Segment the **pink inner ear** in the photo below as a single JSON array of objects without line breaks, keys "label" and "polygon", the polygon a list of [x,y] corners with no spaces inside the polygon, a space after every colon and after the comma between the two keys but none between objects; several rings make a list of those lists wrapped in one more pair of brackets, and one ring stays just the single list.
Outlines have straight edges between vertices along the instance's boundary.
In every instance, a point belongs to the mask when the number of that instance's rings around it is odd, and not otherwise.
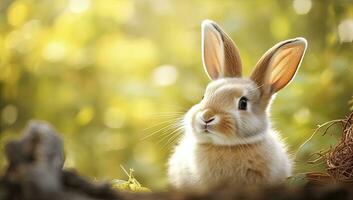
[{"label": "pink inner ear", "polygon": [[208,74],[212,79],[217,79],[222,73],[221,68],[222,70],[223,60],[223,42],[222,42],[220,37],[217,37],[218,35],[210,30],[206,30],[204,34],[204,50],[203,48],[204,54],[204,64]]},{"label": "pink inner ear", "polygon": [[210,78],[214,80],[219,78],[226,77],[240,77],[242,69],[241,68],[241,63],[239,53],[234,43],[228,35],[215,23],[209,20],[205,20],[202,24],[203,44],[203,63],[206,70]]},{"label": "pink inner ear", "polygon": [[304,49],[301,45],[297,45],[291,45],[282,49],[279,49],[273,56],[270,63],[270,83],[272,86],[272,90],[275,92],[281,89],[285,86],[291,81],[294,76],[296,72],[302,57]]}]

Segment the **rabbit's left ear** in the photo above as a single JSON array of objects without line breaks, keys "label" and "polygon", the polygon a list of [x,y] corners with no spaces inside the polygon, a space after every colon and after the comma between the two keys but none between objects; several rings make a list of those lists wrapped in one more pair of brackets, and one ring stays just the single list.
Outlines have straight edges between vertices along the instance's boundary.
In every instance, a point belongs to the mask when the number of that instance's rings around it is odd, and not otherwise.
[{"label": "rabbit's left ear", "polygon": [[261,58],[257,64],[250,77],[261,89],[263,91],[269,94],[273,94],[275,93],[287,85],[292,79],[295,75],[300,65],[304,55],[307,45],[307,41],[303,38],[296,38],[288,40],[279,43],[267,51]]},{"label": "rabbit's left ear", "polygon": [[219,78],[228,77],[240,77],[242,70],[241,62],[238,50],[234,43],[228,35],[214,22],[210,20],[204,20],[202,23],[202,58],[204,67],[209,77],[214,80]]}]

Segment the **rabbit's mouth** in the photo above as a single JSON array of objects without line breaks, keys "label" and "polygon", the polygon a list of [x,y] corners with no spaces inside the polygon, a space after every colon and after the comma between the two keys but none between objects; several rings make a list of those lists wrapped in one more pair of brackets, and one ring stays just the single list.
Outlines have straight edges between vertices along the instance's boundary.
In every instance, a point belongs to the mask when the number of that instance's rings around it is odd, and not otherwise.
[{"label": "rabbit's mouth", "polygon": [[205,134],[210,134],[214,132],[216,127],[219,122],[218,116],[208,120],[200,119],[200,118],[196,120],[196,124],[195,124],[197,128],[198,132]]},{"label": "rabbit's mouth", "polygon": [[203,125],[201,131],[202,129],[202,133],[206,133],[207,134],[211,133],[210,129],[209,131],[210,127],[210,126],[206,124]]}]

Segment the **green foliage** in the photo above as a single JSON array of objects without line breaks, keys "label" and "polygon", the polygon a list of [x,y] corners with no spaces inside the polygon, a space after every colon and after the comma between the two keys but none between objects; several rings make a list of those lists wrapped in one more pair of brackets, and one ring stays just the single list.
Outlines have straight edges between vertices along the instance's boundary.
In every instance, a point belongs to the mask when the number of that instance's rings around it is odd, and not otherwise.
[{"label": "green foliage", "polygon": [[[245,1],[181,0],[176,1],[158,0],[16,0],[2,0],[0,7],[0,166],[6,166],[2,152],[5,142],[17,135],[29,119],[35,118],[49,121],[61,132],[65,141],[66,159],[65,167],[75,167],[83,174],[102,179],[110,179],[124,175],[117,167],[121,164],[130,166],[136,170],[136,176],[140,182],[152,189],[160,189],[166,187],[166,163],[170,150],[178,135],[171,123],[178,120],[182,113],[201,99],[208,79],[203,70],[201,61],[200,24],[204,18],[216,20],[233,38],[240,50],[245,74],[249,74],[252,68],[263,53],[274,44],[284,39],[302,36],[308,40],[308,50],[301,67],[292,84],[278,94],[272,108],[274,125],[288,142],[290,151],[294,154],[299,146],[310,136],[317,125],[333,119],[342,118],[349,113],[352,104],[348,104],[353,94],[353,58],[352,31],[353,5],[349,1],[287,0],[264,1],[260,0]],[[322,137],[319,133],[301,149],[296,160],[296,172],[319,170],[322,166],[313,166],[306,163],[311,153],[324,149],[335,142],[335,134]],[[146,135],[152,135],[143,140]]]}]

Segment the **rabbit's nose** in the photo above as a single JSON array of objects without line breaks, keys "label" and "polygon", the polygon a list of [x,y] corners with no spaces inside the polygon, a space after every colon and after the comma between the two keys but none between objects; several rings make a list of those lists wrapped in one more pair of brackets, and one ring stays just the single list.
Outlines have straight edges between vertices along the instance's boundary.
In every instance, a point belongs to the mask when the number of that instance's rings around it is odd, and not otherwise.
[{"label": "rabbit's nose", "polygon": [[215,120],[215,117],[213,117],[207,120],[202,119],[205,123],[209,123]]},{"label": "rabbit's nose", "polygon": [[200,113],[200,118],[203,122],[207,124],[208,123],[210,123],[215,120],[216,117],[215,116],[212,110],[208,109],[205,110]]}]

